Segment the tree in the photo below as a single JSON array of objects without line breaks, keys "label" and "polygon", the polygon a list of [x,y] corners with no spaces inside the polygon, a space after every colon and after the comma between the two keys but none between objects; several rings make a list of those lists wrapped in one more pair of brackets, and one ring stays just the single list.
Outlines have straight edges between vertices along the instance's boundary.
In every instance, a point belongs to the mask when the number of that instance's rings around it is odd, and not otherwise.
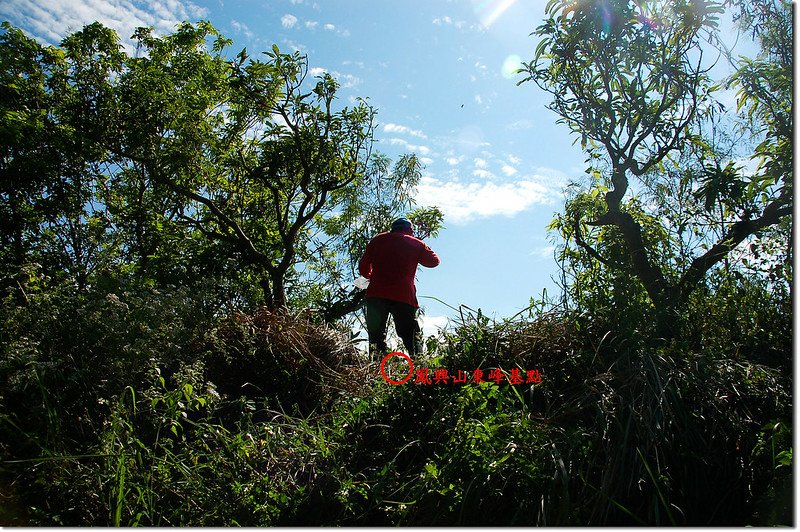
[{"label": "tree", "polygon": [[[206,39],[217,34],[209,25],[184,25],[173,35],[157,39],[143,30],[136,35],[147,56],[134,59],[128,72],[122,76],[120,86],[136,94],[121,94],[129,130],[138,133],[112,148],[142,169],[150,179],[174,192],[182,202],[176,209],[180,218],[193,229],[229,248],[245,266],[256,269],[268,306],[281,307],[287,304],[286,280],[296,265],[308,259],[306,251],[315,222],[342,207],[365,182],[376,112],[363,100],[351,108],[333,109],[339,84],[326,73],[307,91],[308,60],[298,54],[282,54],[276,46],[266,53],[268,61],[252,60],[244,50],[231,62],[221,57],[224,43],[218,36],[211,55],[204,50]],[[142,129],[130,126],[141,122]]]},{"label": "tree", "polygon": [[[755,39],[760,49],[756,58],[739,57],[733,60],[738,71],[726,82],[728,86],[738,89],[738,104],[746,119],[744,130],[760,141],[753,151],[753,157],[758,163],[758,173],[748,182],[748,196],[761,195],[775,197],[773,211],[779,208],[784,212],[793,205],[793,140],[793,5],[783,0],[756,0],[751,2],[733,1],[727,3],[736,9],[741,29]],[[770,230],[777,236],[777,243],[764,238],[759,244],[764,257],[775,257],[780,252],[775,249],[776,244],[785,254],[784,260],[772,262],[783,272],[772,272],[783,277],[791,291],[792,285],[792,217],[784,215],[781,222]]]},{"label": "tree", "polygon": [[93,25],[65,40],[62,48],[44,47],[5,23],[0,42],[0,89],[3,93],[2,126],[3,144],[0,166],[0,203],[5,215],[0,237],[4,245],[3,261],[7,274],[27,264],[38,264],[44,276],[66,278],[80,289],[86,288],[90,274],[111,262],[114,243],[109,233],[109,221],[102,207],[93,202],[103,184],[105,159],[99,144],[86,139],[81,133],[82,129],[96,127],[90,121],[99,114],[98,109],[108,103],[109,81],[122,65],[122,54],[115,47],[115,34],[98,25]]},{"label": "tree", "polygon": [[48,178],[55,173],[58,159],[53,157],[56,153],[48,147],[48,131],[52,126],[47,113],[49,99],[44,84],[47,75],[46,65],[54,60],[54,52],[45,50],[30,38],[4,22],[0,45],[0,88],[1,92],[0,144],[0,243],[5,288],[14,285],[13,277],[17,269],[31,260],[29,240],[35,235],[47,212],[57,208],[52,203],[44,205],[36,199],[42,197],[50,197]]},{"label": "tree", "polygon": [[[790,175],[783,167],[784,182],[766,172],[748,176],[737,165],[715,153],[715,146],[702,136],[703,127],[715,123],[714,86],[708,76],[703,44],[716,30],[721,6],[705,0],[637,3],[621,0],[567,2],[554,0],[547,6],[548,19],[534,33],[542,38],[534,59],[521,70],[528,75],[521,82],[532,81],[554,96],[549,108],[574,132],[589,155],[594,180],[589,191],[574,198],[555,225],[593,261],[639,282],[655,310],[660,332],[671,335],[677,312],[710,271],[741,243],[775,225],[792,212]],[[714,223],[717,234],[698,224],[699,218],[685,217],[676,238],[669,238],[672,226],[666,217],[667,206],[656,204],[647,209],[631,193],[655,192],[670,189],[682,193],[677,202],[689,201],[700,190],[709,197],[708,210],[723,202],[723,217]],[[686,232],[702,235],[695,255],[686,261]],[[617,241],[613,255],[603,254],[603,242]],[[695,158],[690,166],[681,166],[679,154]],[[576,208],[588,202],[593,208]],[[763,157],[758,150],[751,157]]]},{"label": "tree", "polygon": [[[254,269],[269,307],[286,306],[288,280],[299,277],[298,264],[307,272],[327,260],[328,281],[339,279],[348,262],[332,266],[329,259],[342,257],[331,253],[321,236],[334,240],[352,264],[352,251],[374,219],[374,212],[385,210],[382,197],[370,195],[373,188],[392,187],[398,198],[387,212],[410,199],[408,192],[418,179],[418,162],[414,156],[401,157],[390,174],[385,158],[371,152],[376,111],[363,99],[353,107],[334,109],[338,82],[325,73],[308,90],[308,60],[299,54],[282,54],[276,46],[266,53],[267,61],[252,60],[243,49],[232,61],[223,59],[223,47],[228,44],[209,24],[194,26],[184,24],[174,35],[157,39],[144,29],[136,34],[145,57],[136,58],[118,86],[134,93],[120,93],[128,130],[137,133],[112,149],[128,159],[156,184],[164,186],[181,198],[174,210],[191,229],[227,248],[244,266]],[[204,49],[210,36],[217,37],[211,55]],[[349,219],[343,225],[330,222],[335,219]]]},{"label": "tree", "polygon": [[[172,35],[157,37],[147,27],[135,31],[136,53],[131,57],[122,50],[116,33],[96,22],[66,38],[60,48],[44,48],[8,25],[2,41],[4,87],[7,93],[3,133],[8,141],[0,168],[3,189],[2,206],[11,221],[1,235],[19,265],[32,248],[85,287],[92,273],[114,269],[132,273],[143,282],[192,282],[208,275],[240,280],[243,293],[260,286],[262,302],[275,309],[288,305],[289,285],[300,285],[309,265],[320,264],[320,235],[336,239],[338,250],[351,249],[374,212],[383,208],[382,199],[371,196],[372,187],[392,187],[406,199],[418,176],[418,162],[412,155],[400,159],[393,173],[382,167],[384,158],[371,153],[376,112],[364,99],[349,107],[337,105],[338,82],[327,73],[310,81],[308,59],[298,53],[284,54],[274,45],[263,60],[250,57],[245,49],[229,58],[229,42],[208,23],[181,24]],[[328,222],[346,212],[351,221],[337,228]],[[332,265],[334,276],[348,264]]]}]

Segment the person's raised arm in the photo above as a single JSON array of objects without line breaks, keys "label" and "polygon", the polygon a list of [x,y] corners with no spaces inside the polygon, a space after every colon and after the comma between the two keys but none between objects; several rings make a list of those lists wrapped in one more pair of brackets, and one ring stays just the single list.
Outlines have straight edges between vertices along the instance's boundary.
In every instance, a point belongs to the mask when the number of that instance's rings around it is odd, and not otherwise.
[{"label": "person's raised arm", "polygon": [[430,268],[434,268],[440,264],[440,260],[436,253],[428,246],[422,242],[422,247],[418,261],[422,266]]}]

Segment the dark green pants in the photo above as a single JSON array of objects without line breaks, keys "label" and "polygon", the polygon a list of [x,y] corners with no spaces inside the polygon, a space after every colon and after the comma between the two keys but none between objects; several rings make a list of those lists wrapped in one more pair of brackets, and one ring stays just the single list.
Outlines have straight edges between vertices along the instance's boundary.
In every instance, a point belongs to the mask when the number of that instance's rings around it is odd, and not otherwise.
[{"label": "dark green pants", "polygon": [[[389,351],[386,342],[388,316],[392,314],[397,334],[401,339],[409,355],[413,357],[418,351],[421,346],[421,331],[417,319],[417,310],[414,306],[400,302],[382,298],[366,298],[366,322],[372,358],[380,358]],[[373,350],[377,350],[376,354]]]}]

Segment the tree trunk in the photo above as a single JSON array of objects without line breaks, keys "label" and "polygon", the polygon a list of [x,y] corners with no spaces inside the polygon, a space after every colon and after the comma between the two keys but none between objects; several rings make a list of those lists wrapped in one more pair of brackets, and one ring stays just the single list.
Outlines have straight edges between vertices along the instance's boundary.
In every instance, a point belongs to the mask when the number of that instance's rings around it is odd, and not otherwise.
[{"label": "tree trunk", "polygon": [[267,305],[272,309],[278,309],[287,307],[287,299],[285,289],[285,273],[279,270],[270,273],[270,278],[272,287],[271,294],[271,305]]},{"label": "tree trunk", "polygon": [[355,289],[342,299],[335,302],[327,308],[323,309],[322,315],[325,323],[332,324],[347,315],[361,308],[364,302],[366,290]]},{"label": "tree trunk", "polygon": [[[630,271],[642,284],[655,310],[657,336],[666,339],[674,338],[680,330],[680,315],[679,310],[683,301],[682,294],[678,287],[671,285],[657,264],[653,263],[648,256],[642,233],[642,228],[630,214],[618,210],[608,212],[594,222],[590,222],[591,225],[610,225],[618,228],[627,247],[627,257]],[[583,244],[585,248],[594,251],[590,246]]]},{"label": "tree trunk", "polygon": [[274,305],[272,292],[271,285],[269,279],[266,275],[262,275],[259,281],[259,284],[261,288],[264,304],[268,309],[274,309]]}]

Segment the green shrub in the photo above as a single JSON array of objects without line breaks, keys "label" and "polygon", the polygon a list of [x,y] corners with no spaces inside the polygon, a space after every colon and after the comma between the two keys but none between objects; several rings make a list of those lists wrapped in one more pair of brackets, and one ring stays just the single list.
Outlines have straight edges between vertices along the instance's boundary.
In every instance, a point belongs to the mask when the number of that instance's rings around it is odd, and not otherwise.
[{"label": "green shrub", "polygon": [[[414,362],[420,368],[459,370],[539,369],[543,381],[532,384],[387,384],[375,363],[365,365],[344,334],[296,314],[265,311],[216,318],[186,292],[146,290],[41,299],[26,307],[6,307],[2,367],[3,399],[9,407],[0,419],[0,439],[5,477],[14,483],[30,524],[126,526],[425,525],[696,525],[788,524],[792,518],[786,496],[791,477],[790,378],[780,370],[719,348],[725,324],[694,328],[699,339],[665,342],[565,311],[542,311],[529,318],[497,322],[467,313],[454,331],[443,334],[428,357]],[[757,342],[787,356],[783,336],[766,330]]]}]

